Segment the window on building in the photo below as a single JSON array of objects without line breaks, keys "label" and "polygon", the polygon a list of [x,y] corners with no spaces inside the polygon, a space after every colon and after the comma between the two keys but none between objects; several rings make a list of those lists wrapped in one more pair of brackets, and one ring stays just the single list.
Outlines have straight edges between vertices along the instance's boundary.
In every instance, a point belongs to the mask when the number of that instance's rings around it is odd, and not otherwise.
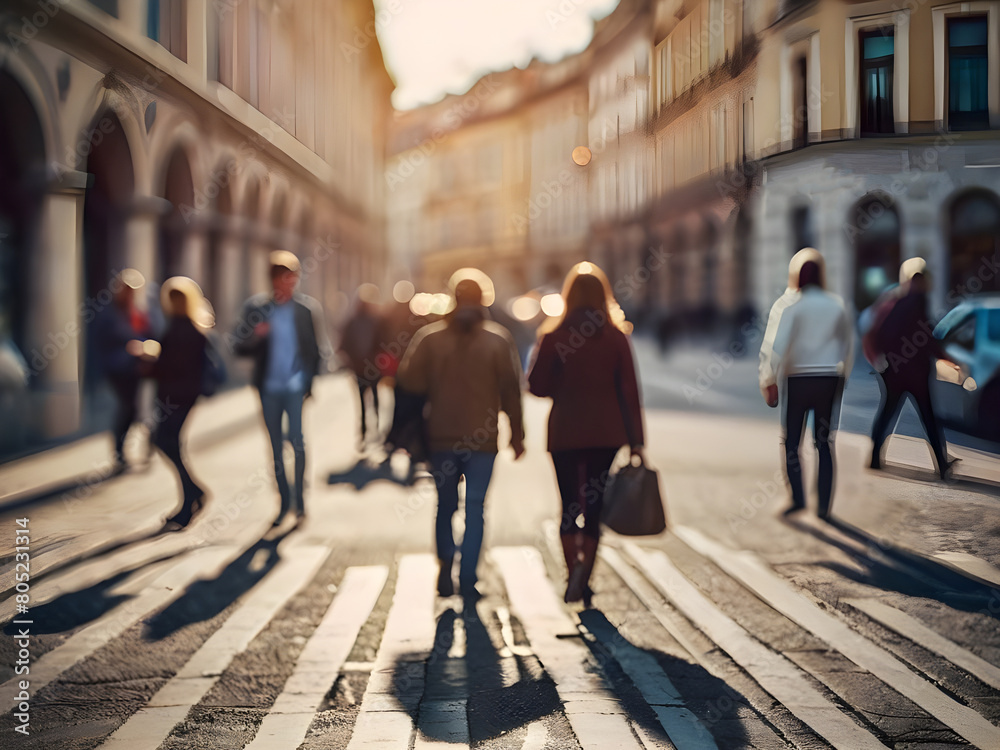
[{"label": "window on building", "polygon": [[661,106],[673,100],[674,93],[673,80],[673,63],[672,43],[669,37],[661,46],[659,52],[659,104]]},{"label": "window on building", "polygon": [[894,39],[893,28],[888,28],[860,32],[859,46],[861,54],[860,69],[860,117],[862,134],[894,133],[893,91]]},{"label": "window on building", "polygon": [[186,9],[184,0],[147,0],[147,36],[160,44],[179,59],[186,60]]},{"label": "window on building", "polygon": [[724,104],[719,104],[711,110],[710,141],[710,170],[715,171],[726,167],[726,155],[725,151],[726,137],[726,109]]},{"label": "window on building", "polygon": [[235,35],[235,14],[230,6],[225,6],[225,12],[218,12],[215,16],[215,23],[217,30],[217,38],[216,51],[217,55],[216,70],[216,81],[232,90],[234,86]]},{"label": "window on building", "polygon": [[754,140],[754,101],[752,97],[743,103],[743,161],[754,158],[755,149]]},{"label": "window on building", "polygon": [[709,63],[712,68],[723,62],[725,53],[726,41],[726,16],[724,4],[724,0],[710,0],[709,17],[707,27],[707,32],[709,36],[709,48],[710,56]]},{"label": "window on building", "polygon": [[806,145],[808,141],[809,123],[807,62],[806,57],[802,56],[795,60],[793,67],[793,109],[792,113],[793,141],[793,148],[798,148]]},{"label": "window on building", "polygon": [[117,0],[90,0],[90,4],[110,15],[118,18],[118,4]]},{"label": "window on building", "polygon": [[806,247],[816,247],[811,207],[805,204],[796,206],[791,211],[791,230],[792,244],[791,255]]},{"label": "window on building", "polygon": [[949,213],[950,277],[951,288],[970,293],[1000,291],[1000,276],[991,270],[1000,257],[1000,199],[993,193],[984,189],[974,189],[962,194],[952,202]]},{"label": "window on building", "polygon": [[951,130],[973,130],[989,128],[988,107],[987,21],[986,16],[948,18],[948,123]]}]

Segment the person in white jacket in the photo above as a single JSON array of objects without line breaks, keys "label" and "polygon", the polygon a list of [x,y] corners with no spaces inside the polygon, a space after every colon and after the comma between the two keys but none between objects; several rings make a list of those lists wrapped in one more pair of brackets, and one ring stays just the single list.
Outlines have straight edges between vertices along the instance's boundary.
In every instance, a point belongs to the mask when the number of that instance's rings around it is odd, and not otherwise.
[{"label": "person in white jacket", "polygon": [[771,364],[784,385],[784,406],[783,415],[786,474],[790,488],[792,505],[785,513],[805,509],[805,499],[799,452],[801,437],[807,415],[813,413],[813,432],[818,455],[818,516],[829,518],[833,488],[833,437],[845,381],[851,369],[853,348],[853,324],[841,298],[824,290],[822,269],[817,262],[810,260],[802,264],[799,274],[800,297],[782,312],[771,350]]},{"label": "person in white jacket", "polygon": [[761,392],[769,406],[776,407],[778,402],[777,374],[773,360],[773,344],[783,312],[800,298],[799,275],[802,265],[809,260],[818,264],[821,276],[821,285],[825,286],[823,279],[825,272],[824,260],[819,251],[811,247],[806,247],[795,253],[789,262],[787,287],[783,294],[772,304],[759,354],[759,382]]}]

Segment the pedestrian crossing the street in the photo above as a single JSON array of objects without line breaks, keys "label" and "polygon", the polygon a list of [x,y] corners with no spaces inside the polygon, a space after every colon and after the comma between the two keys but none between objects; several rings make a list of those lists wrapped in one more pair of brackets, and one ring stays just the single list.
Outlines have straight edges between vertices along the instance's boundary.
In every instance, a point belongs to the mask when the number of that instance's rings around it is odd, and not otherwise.
[{"label": "pedestrian crossing the street", "polygon": [[[163,658],[152,676],[126,673],[122,653],[157,645],[141,639],[152,623],[190,598],[213,595],[206,582],[229,574],[249,550],[229,545],[191,549],[118,582],[122,602],[66,633],[51,633],[31,669],[33,731],[17,746],[55,748],[66,737],[89,737],[87,746],[136,750],[231,747],[267,750],[342,748],[349,750],[438,750],[449,748],[726,750],[735,747],[872,749],[900,746],[917,728],[944,747],[1000,748],[1000,667],[926,622],[876,596],[857,596],[826,606],[752,552],[730,548],[694,529],[678,526],[667,545],[605,539],[597,569],[595,609],[562,604],[562,567],[552,546],[493,546],[480,563],[482,598],[437,597],[438,561],[430,554],[401,554],[357,563],[331,546],[291,533],[278,544],[275,561],[232,600],[203,616],[189,616],[163,640],[185,636],[193,645],[175,659]],[[19,687],[14,676],[0,685],[2,704],[12,706]],[[101,691],[117,686],[122,711],[111,710]],[[889,722],[881,713],[906,712]],[[266,675],[253,670],[267,659]]]}]

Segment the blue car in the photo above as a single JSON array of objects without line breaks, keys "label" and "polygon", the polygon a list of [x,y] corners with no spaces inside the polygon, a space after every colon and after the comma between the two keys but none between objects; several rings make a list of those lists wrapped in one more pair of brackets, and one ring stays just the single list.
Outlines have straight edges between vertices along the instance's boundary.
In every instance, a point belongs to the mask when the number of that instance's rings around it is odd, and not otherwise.
[{"label": "blue car", "polygon": [[962,366],[964,379],[951,377],[944,367],[932,385],[931,394],[935,412],[946,426],[959,432],[990,441],[1000,442],[1000,295],[984,295],[961,303],[944,316],[933,331],[934,336],[941,341],[949,357]]}]

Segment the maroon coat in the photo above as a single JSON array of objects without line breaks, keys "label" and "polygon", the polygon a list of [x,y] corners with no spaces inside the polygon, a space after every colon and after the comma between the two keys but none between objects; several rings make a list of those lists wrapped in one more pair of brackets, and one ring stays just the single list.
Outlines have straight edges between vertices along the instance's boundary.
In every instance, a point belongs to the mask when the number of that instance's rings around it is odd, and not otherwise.
[{"label": "maroon coat", "polygon": [[599,313],[591,309],[578,309],[570,314],[557,329],[541,339],[528,379],[531,394],[554,399],[548,423],[548,451],[553,451],[645,444],[639,391],[630,343],[626,335],[611,324],[598,325]]}]

